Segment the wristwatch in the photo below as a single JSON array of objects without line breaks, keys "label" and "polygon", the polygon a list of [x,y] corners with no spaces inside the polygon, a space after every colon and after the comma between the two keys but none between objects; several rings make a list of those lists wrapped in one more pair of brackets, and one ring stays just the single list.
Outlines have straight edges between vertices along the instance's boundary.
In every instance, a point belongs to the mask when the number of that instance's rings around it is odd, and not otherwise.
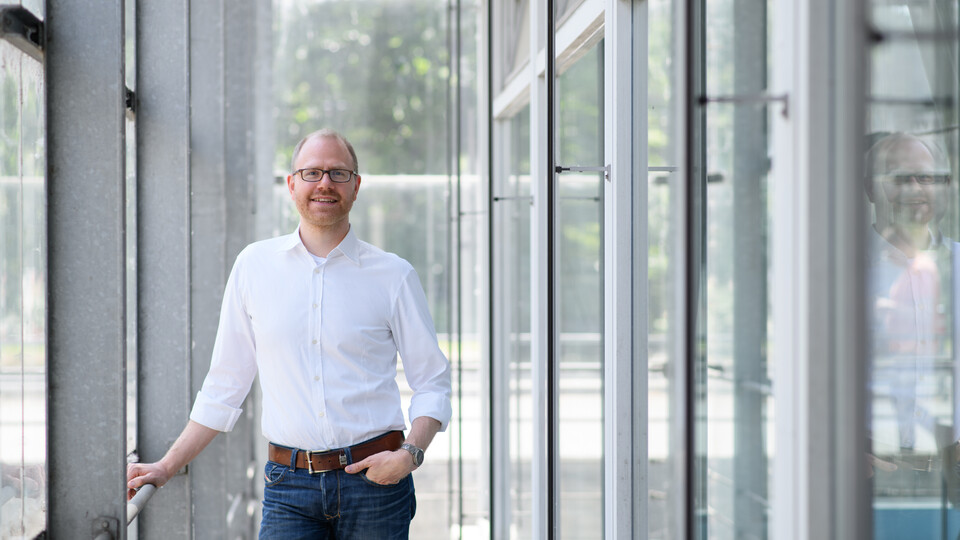
[{"label": "wristwatch", "polygon": [[405,450],[411,454],[413,458],[414,465],[418,467],[423,463],[424,457],[424,451],[420,448],[408,443],[404,443],[401,445],[401,449]]}]

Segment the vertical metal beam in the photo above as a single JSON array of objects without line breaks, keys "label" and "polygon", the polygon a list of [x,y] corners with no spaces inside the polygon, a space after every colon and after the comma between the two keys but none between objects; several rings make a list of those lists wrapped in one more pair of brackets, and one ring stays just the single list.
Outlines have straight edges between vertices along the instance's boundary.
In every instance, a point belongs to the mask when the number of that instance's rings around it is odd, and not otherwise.
[{"label": "vertical metal beam", "polygon": [[687,364],[690,340],[687,335],[689,318],[687,240],[689,233],[689,177],[692,171],[686,160],[691,153],[688,142],[690,137],[691,92],[689,79],[690,73],[691,45],[688,40],[691,2],[678,0],[673,3],[672,30],[671,34],[675,60],[669,71],[675,98],[671,100],[670,123],[672,131],[669,138],[670,154],[678,167],[675,179],[670,188],[671,226],[675,232],[671,241],[671,255],[668,268],[675,277],[673,290],[669,292],[673,306],[670,323],[673,335],[669,351],[669,416],[668,429],[671,454],[670,478],[673,484],[668,504],[672,514],[668,517],[668,529],[675,537],[690,538],[691,500],[690,487],[690,438],[691,428],[688,423],[692,416],[689,410],[691,403],[687,392],[691,386],[689,380],[692,371]]},{"label": "vertical metal beam", "polygon": [[682,194],[683,210],[679,237],[683,243],[682,247],[685,288],[682,311],[684,322],[681,328],[682,355],[678,356],[682,361],[683,381],[685,442],[682,461],[684,506],[682,529],[684,538],[693,539],[705,538],[705,528],[700,510],[704,506],[705,492],[704,467],[698,461],[698,442],[706,439],[706,430],[697,422],[697,399],[700,381],[705,380],[705,360],[701,344],[705,323],[703,282],[705,275],[705,232],[706,176],[705,108],[698,103],[706,88],[705,75],[706,52],[705,35],[705,0],[685,0],[683,11],[682,53],[679,57],[683,66],[683,105],[681,137],[683,180]]},{"label": "vertical metal beam", "polygon": [[[647,370],[645,309],[634,309],[637,298],[643,294],[645,283],[646,258],[633,251],[646,246],[645,197],[639,195],[646,185],[646,178],[638,173],[647,169],[645,107],[634,107],[646,101],[646,32],[641,30],[633,41],[634,9],[645,12],[647,5],[621,0],[607,0],[605,4],[603,57],[604,119],[603,146],[604,163],[610,166],[609,181],[604,180],[603,239],[604,369],[603,398],[604,466],[603,529],[605,538],[645,538],[647,521],[642,517],[646,504],[646,436],[646,407],[645,403]],[[636,306],[645,308],[646,302],[637,302]]]},{"label": "vertical metal beam", "polygon": [[866,301],[863,287],[865,271],[866,205],[861,181],[850,181],[862,177],[867,54],[863,3],[813,0],[803,3],[780,2],[775,9],[785,16],[774,34],[794,48],[793,54],[774,63],[779,87],[774,92],[789,91],[791,119],[777,118],[775,125],[777,195],[774,245],[776,290],[790,291],[774,304],[777,333],[772,357],[776,358],[777,433],[772,536],[788,540],[812,538],[834,539],[871,538],[871,496],[864,468],[866,449]]},{"label": "vertical metal beam", "polygon": [[834,484],[829,492],[836,497],[831,521],[834,525],[832,539],[869,538],[872,533],[872,500],[869,481],[862,472],[866,453],[867,355],[866,292],[865,287],[866,263],[867,211],[861,183],[849,180],[863,178],[863,134],[865,126],[868,66],[866,2],[832,2],[824,8],[831,11],[827,24],[833,55],[828,57],[833,92],[830,96],[830,136],[833,143],[827,158],[831,165],[829,190],[818,193],[831,193],[828,218],[833,230],[826,242],[831,297],[822,299],[830,309],[832,325],[823,336],[830,343],[829,358],[834,377],[831,388],[836,407],[829,419],[831,428],[833,476]]},{"label": "vertical metal beam", "polygon": [[55,538],[91,537],[102,532],[125,538],[125,477],[126,431],[125,194],[125,111],[123,3],[97,3],[73,0],[46,2],[47,49],[46,64],[48,251],[48,396],[49,536]]},{"label": "vertical metal beam", "polygon": [[[774,159],[771,172],[774,221],[771,228],[772,241],[773,291],[790,291],[779,295],[772,307],[776,327],[769,358],[776,376],[772,384],[776,400],[775,445],[777,452],[773,465],[773,491],[769,533],[771,537],[786,540],[828,537],[824,528],[828,522],[812,523],[806,518],[810,513],[808,490],[812,487],[806,480],[816,447],[810,442],[827,440],[822,436],[812,439],[806,420],[805,407],[812,389],[828,387],[829,372],[810,372],[818,357],[827,362],[826,341],[808,342],[810,272],[821,265],[810,258],[808,235],[813,229],[805,222],[811,203],[813,179],[829,178],[827,160],[810,158],[824,154],[826,144],[827,104],[822,95],[828,76],[825,70],[819,68],[821,57],[812,54],[815,46],[831,50],[825,38],[808,43],[803,37],[822,22],[810,16],[817,11],[817,2],[798,4],[789,0],[779,0],[772,10],[783,15],[774,19],[770,46],[776,57],[772,63],[772,94],[789,95],[793,115],[774,115],[771,127]],[[817,453],[813,463],[829,462],[830,456]],[[820,496],[821,506],[832,508],[829,497]],[[821,284],[827,282],[823,271],[816,273]],[[819,493],[827,493],[829,489],[825,483]],[[818,377],[816,386],[811,384],[811,376]],[[822,216],[813,226],[826,221]],[[830,324],[823,316],[823,324]]]},{"label": "vertical metal beam", "polygon": [[[272,203],[275,148],[275,137],[273,115],[274,108],[273,95],[273,0],[255,0],[255,7],[250,15],[254,33],[253,66],[253,101],[251,105],[253,110],[252,153],[254,157],[253,177],[254,187],[254,196],[257,200],[252,209],[254,216],[253,239],[267,238],[274,234],[276,217]],[[264,444],[262,449],[265,463],[267,448]]]},{"label": "vertical metal beam", "polygon": [[226,200],[231,202],[226,208],[227,229],[226,236],[228,258],[227,269],[232,265],[233,258],[249,243],[254,231],[253,215],[258,207],[255,195],[255,159],[252,133],[254,117],[254,52],[257,39],[257,29],[255,25],[256,0],[231,0],[224,4],[224,39],[223,43],[224,75],[224,108],[223,112],[225,156],[224,170],[226,175],[225,190]]},{"label": "vertical metal beam", "polygon": [[[143,461],[155,461],[165,453],[187,422],[192,399],[190,371],[191,355],[190,282],[191,242],[190,185],[189,0],[151,1],[139,0],[136,7],[137,77],[138,257],[138,329],[139,353],[138,378],[138,451]],[[188,538],[191,533],[191,500],[187,477],[183,475],[172,478],[137,521],[141,538]]]},{"label": "vertical metal beam", "polygon": [[545,98],[544,102],[545,144],[544,168],[539,179],[533,177],[535,182],[543,182],[544,186],[545,250],[545,264],[543,277],[545,282],[545,337],[546,409],[546,504],[547,540],[553,540],[559,537],[559,511],[561,498],[559,452],[559,359],[557,355],[558,336],[556,291],[557,255],[556,251],[557,239],[556,225],[557,221],[556,150],[556,46],[555,0],[546,0],[544,18],[546,27],[544,36],[545,64]]},{"label": "vertical metal beam", "polygon": [[496,325],[495,310],[499,275],[496,271],[498,261],[495,254],[496,208],[494,203],[496,160],[503,159],[496,150],[494,139],[496,124],[493,112],[494,82],[494,70],[497,64],[494,60],[495,38],[492,30],[494,26],[494,1],[487,1],[484,16],[478,13],[478,25],[480,41],[484,46],[478,47],[477,67],[481,70],[480,80],[485,82],[485,87],[478,86],[478,101],[480,105],[477,117],[485,119],[479,132],[478,141],[484,141],[487,157],[485,171],[481,170],[480,178],[488,178],[486,189],[487,225],[486,229],[487,277],[486,315],[487,341],[488,382],[489,424],[488,503],[489,539],[494,540],[505,535],[509,530],[509,514],[504,503],[508,498],[507,470],[509,466],[509,448],[504,443],[509,420],[500,397],[507,387],[503,374],[509,372],[505,361],[498,365],[498,344],[502,342],[501,326]]},{"label": "vertical metal beam", "polygon": [[531,85],[530,104],[530,172],[532,197],[531,222],[531,390],[533,424],[534,430],[532,464],[532,529],[534,538],[547,538],[551,525],[547,509],[553,502],[548,484],[551,475],[548,456],[553,447],[547,435],[555,430],[548,421],[548,401],[555,396],[547,381],[548,348],[549,338],[548,321],[551,315],[547,301],[550,289],[545,278],[548,272],[548,254],[547,247],[550,242],[547,210],[549,206],[544,179],[548,173],[547,149],[553,145],[547,133],[546,117],[551,109],[546,100],[548,83],[540,75],[539,52],[548,38],[553,35],[552,28],[545,23],[547,0],[530,0],[530,47],[531,55],[529,64]]},{"label": "vertical metal beam", "polygon": [[[225,29],[224,0],[213,0],[189,3],[190,48],[189,52],[190,78],[190,174],[193,179],[190,213],[192,237],[190,259],[190,329],[192,337],[191,395],[196,396],[208,370],[218,324],[218,314],[230,262],[226,248],[227,220],[225,89]],[[228,437],[220,434],[189,467],[194,535],[199,538],[228,538],[224,519],[230,509],[228,479]],[[240,474],[246,463],[234,464],[233,474]]]}]

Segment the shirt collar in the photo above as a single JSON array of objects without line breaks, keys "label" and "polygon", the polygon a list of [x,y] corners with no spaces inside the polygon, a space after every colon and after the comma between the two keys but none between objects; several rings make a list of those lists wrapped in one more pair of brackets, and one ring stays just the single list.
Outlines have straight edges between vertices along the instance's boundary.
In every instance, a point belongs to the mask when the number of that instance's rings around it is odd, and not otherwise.
[{"label": "shirt collar", "polygon": [[[356,265],[360,266],[359,249],[359,241],[354,232],[351,226],[347,234],[341,242],[327,255],[328,259],[338,253],[344,256]],[[297,229],[292,233],[281,238],[278,251],[288,251],[299,246],[306,252],[306,248],[302,242],[300,235],[300,226],[298,225]]]},{"label": "shirt collar", "polygon": [[347,234],[337,247],[336,247],[328,254],[328,258],[339,252],[349,260],[358,266],[360,265],[359,250],[359,241],[355,234],[351,226]]}]

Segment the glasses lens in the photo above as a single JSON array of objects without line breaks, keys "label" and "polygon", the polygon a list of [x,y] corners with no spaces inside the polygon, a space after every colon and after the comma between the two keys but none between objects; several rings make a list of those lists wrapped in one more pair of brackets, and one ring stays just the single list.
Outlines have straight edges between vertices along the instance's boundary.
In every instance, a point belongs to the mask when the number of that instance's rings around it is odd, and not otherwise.
[{"label": "glasses lens", "polygon": [[939,175],[927,175],[926,178],[928,183],[933,184],[944,184],[948,182],[950,176],[941,174]]},{"label": "glasses lens", "polygon": [[351,177],[351,171],[342,169],[335,169],[328,172],[333,182],[339,182],[341,183],[349,181]]},{"label": "glasses lens", "polygon": [[300,171],[301,176],[304,181],[313,182],[318,181],[322,177],[323,171],[316,169],[304,169]]}]

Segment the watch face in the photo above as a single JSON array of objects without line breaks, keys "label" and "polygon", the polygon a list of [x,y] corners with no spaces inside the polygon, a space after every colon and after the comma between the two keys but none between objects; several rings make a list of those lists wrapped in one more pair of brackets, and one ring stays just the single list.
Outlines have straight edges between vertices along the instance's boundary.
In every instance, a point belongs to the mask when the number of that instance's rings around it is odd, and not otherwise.
[{"label": "watch face", "polygon": [[401,446],[412,455],[415,466],[420,466],[422,463],[424,458],[424,454],[423,450],[417,447],[407,443],[405,443]]}]

